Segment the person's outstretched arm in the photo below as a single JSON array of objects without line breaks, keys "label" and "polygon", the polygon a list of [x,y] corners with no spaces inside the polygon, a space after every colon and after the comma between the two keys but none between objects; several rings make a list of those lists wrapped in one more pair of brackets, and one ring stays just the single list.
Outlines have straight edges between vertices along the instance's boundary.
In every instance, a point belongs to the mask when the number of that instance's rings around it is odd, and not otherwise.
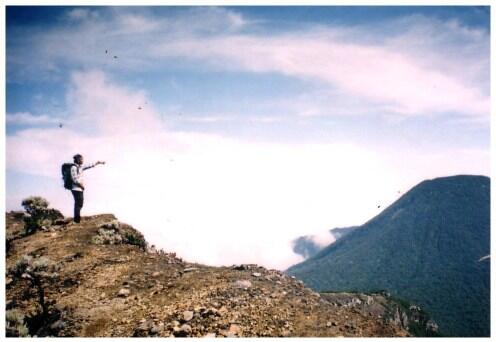
[{"label": "person's outstretched arm", "polygon": [[92,164],[86,165],[83,167],[83,170],[86,170],[94,167],[101,164],[101,165],[105,164],[105,161],[97,161],[97,162]]}]

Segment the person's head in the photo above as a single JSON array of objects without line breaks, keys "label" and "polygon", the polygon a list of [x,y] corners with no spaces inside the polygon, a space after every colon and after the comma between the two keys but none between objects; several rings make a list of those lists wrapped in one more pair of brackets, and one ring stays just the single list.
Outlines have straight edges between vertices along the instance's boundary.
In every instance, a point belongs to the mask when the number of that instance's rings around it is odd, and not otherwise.
[{"label": "person's head", "polygon": [[79,164],[77,165],[81,165],[83,164],[83,160],[84,160],[82,155],[81,154],[77,154],[73,156],[74,163]]}]

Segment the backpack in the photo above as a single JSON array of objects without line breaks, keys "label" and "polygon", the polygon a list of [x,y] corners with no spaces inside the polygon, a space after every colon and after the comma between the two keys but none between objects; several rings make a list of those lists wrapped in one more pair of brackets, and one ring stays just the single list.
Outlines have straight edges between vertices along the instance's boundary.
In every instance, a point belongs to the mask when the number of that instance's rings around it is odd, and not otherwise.
[{"label": "backpack", "polygon": [[61,168],[62,176],[64,184],[64,188],[68,190],[72,190],[73,184],[71,173],[71,168],[72,166],[76,166],[76,164],[72,163],[64,163]]}]

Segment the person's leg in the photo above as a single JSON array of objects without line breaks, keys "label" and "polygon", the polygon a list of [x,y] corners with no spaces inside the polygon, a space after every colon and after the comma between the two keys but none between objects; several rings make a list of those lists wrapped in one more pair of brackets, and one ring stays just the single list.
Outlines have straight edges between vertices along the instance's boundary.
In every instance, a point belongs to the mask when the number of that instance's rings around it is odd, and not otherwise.
[{"label": "person's leg", "polygon": [[81,218],[80,215],[81,208],[83,207],[84,200],[84,196],[82,191],[72,191],[72,192],[74,199],[74,222],[76,223],[80,223]]}]

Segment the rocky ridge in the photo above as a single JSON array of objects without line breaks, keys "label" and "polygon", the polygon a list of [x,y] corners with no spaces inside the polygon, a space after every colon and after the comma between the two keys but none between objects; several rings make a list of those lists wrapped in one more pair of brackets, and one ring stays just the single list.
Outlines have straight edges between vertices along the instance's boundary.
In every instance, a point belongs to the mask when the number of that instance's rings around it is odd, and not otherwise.
[{"label": "rocky ridge", "polygon": [[416,337],[440,337],[439,328],[436,322],[431,319],[428,313],[423,310],[420,306],[412,304],[398,298],[392,298],[390,293],[386,291],[378,291],[380,292],[364,293],[334,292],[324,292],[319,295],[333,305],[356,309],[365,316],[380,318],[389,323],[402,328],[406,330]]},{"label": "rocky ridge", "polygon": [[[301,336],[312,337],[409,336],[409,332],[399,324],[378,315],[363,312],[360,308],[338,304],[304,286],[302,282],[279,271],[266,269],[257,265],[234,265],[227,267],[214,267],[189,263],[171,253],[147,247],[141,239],[142,235],[132,227],[119,222],[110,214],[85,217],[78,226],[63,219],[31,235],[23,236],[22,213],[11,212],[6,214],[6,226],[9,237],[6,262],[6,309],[16,322],[24,323],[30,336],[124,337],[129,336],[192,337],[278,337]],[[42,317],[39,302],[26,273],[16,279],[14,270],[19,268],[20,260],[42,260],[56,267],[47,281],[42,283],[48,314]],[[8,327],[7,335],[16,335],[16,330]]]}]

